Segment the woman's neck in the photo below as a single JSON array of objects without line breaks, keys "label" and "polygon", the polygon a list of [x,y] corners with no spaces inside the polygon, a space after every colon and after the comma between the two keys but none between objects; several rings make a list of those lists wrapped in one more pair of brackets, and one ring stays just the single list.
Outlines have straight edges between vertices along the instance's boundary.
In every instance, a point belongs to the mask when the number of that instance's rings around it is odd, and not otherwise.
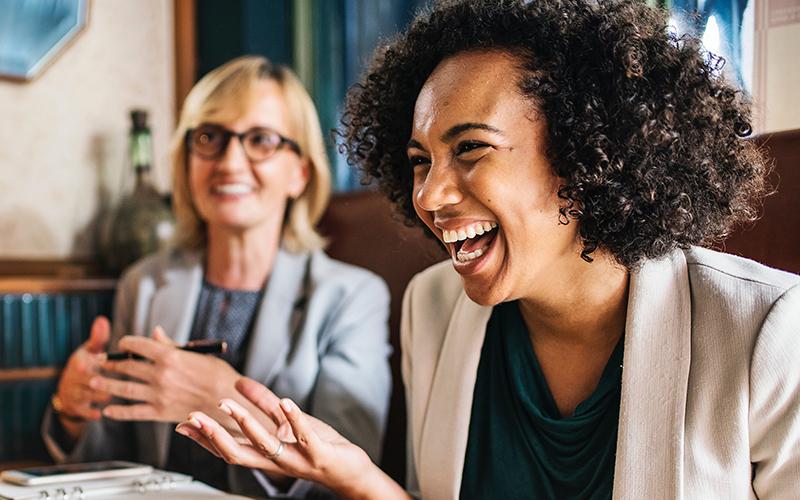
[{"label": "woman's neck", "polygon": [[615,345],[624,330],[626,317],[629,277],[628,271],[616,263],[610,255],[596,251],[592,264],[575,258],[566,266],[553,266],[548,274],[540,279],[531,294],[520,299],[520,309],[533,341],[554,342],[558,344],[590,349]]},{"label": "woman's neck", "polygon": [[252,229],[244,231],[233,231],[226,228],[220,229],[209,226],[205,274],[205,279],[214,285],[230,289],[247,290],[260,290],[264,285],[271,272],[280,242],[280,227],[277,231],[273,230]]}]

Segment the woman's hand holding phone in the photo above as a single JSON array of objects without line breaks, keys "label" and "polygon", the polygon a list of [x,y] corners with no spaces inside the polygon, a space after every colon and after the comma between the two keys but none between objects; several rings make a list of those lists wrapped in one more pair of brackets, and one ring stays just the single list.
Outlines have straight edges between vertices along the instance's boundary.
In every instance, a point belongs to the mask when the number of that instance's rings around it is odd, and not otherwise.
[{"label": "woman's hand holding phone", "polygon": [[183,419],[192,410],[199,409],[209,412],[218,411],[215,405],[220,398],[234,392],[234,383],[241,376],[230,364],[218,357],[180,349],[166,334],[161,327],[155,327],[151,337],[139,336],[126,336],[121,338],[118,346],[120,350],[134,354],[140,358],[108,361],[103,364],[103,371],[123,378],[112,378],[99,375],[89,382],[91,386],[126,401],[109,405],[102,410],[105,417],[117,420],[132,421],[146,420],[176,423]]}]

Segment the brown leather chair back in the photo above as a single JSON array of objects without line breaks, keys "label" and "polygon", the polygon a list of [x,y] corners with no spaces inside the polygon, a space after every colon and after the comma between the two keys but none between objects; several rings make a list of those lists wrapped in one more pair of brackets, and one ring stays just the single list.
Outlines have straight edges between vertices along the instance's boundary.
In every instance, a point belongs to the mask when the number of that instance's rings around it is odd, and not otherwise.
[{"label": "brown leather chair back", "polygon": [[399,335],[400,313],[403,294],[408,283],[415,274],[435,263],[449,258],[440,244],[417,227],[409,228],[393,216],[392,206],[382,194],[372,191],[335,194],[320,224],[321,233],[329,238],[328,254],[333,258],[371,270],[387,281],[391,296],[390,339],[393,349],[391,360],[393,388],[381,466],[393,478],[404,485],[406,420],[404,394],[400,368],[400,352]]},{"label": "brown leather chair back", "polygon": [[772,267],[800,274],[800,129],[770,134],[766,134],[753,139],[766,150],[767,154],[775,161],[774,168],[769,178],[771,185],[777,188],[777,192],[765,199],[761,218],[750,226],[739,228],[725,243],[720,246],[721,250],[753,259]]}]

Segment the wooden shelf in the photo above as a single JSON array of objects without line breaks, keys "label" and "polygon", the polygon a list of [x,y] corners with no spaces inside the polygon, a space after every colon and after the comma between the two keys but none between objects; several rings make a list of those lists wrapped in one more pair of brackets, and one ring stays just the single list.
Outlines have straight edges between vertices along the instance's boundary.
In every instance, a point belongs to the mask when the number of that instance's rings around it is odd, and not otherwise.
[{"label": "wooden shelf", "polygon": [[58,377],[61,371],[61,367],[33,367],[31,368],[20,368],[0,369],[0,383],[18,382],[21,381],[34,380],[49,379]]},{"label": "wooden shelf", "polygon": [[116,285],[116,280],[112,278],[74,278],[52,277],[4,277],[0,276],[0,294],[4,293],[9,294],[29,293],[33,294],[42,293],[50,293],[96,291],[104,291],[113,290]]}]

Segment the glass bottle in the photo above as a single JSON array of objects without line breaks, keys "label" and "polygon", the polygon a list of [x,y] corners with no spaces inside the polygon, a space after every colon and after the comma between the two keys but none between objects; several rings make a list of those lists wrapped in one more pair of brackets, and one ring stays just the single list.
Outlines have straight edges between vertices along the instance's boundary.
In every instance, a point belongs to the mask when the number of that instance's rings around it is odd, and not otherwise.
[{"label": "glass bottle", "polygon": [[174,220],[171,210],[165,199],[154,186],[151,175],[153,153],[151,132],[147,122],[147,112],[143,110],[132,110],[131,115],[132,124],[130,135],[129,154],[131,165],[135,173],[135,184],[132,192],[121,200],[113,216],[106,259],[108,270],[114,274],[118,274],[139,258],[163,248],[173,234]]}]

